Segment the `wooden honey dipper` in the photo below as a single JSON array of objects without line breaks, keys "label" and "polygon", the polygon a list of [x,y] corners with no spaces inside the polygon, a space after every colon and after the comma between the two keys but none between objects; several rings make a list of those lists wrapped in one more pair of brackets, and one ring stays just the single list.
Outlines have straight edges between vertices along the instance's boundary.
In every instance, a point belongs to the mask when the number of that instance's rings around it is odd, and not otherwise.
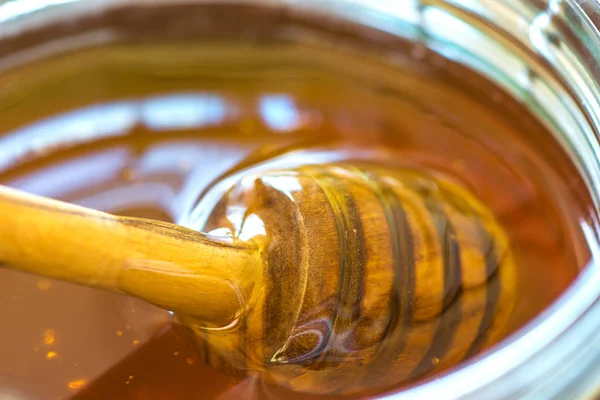
[{"label": "wooden honey dipper", "polygon": [[[269,381],[305,393],[336,394],[381,390],[419,377],[436,368],[452,365],[488,347],[500,338],[514,304],[515,272],[506,235],[483,204],[475,196],[450,179],[421,171],[348,162],[260,172],[240,178],[213,207],[205,229],[229,229],[231,236],[213,236],[168,223],[112,215],[0,187],[0,264],[11,268],[136,297],[172,311],[193,331],[208,362],[237,374],[261,374]],[[240,223],[232,223],[233,210],[242,215]]]}]

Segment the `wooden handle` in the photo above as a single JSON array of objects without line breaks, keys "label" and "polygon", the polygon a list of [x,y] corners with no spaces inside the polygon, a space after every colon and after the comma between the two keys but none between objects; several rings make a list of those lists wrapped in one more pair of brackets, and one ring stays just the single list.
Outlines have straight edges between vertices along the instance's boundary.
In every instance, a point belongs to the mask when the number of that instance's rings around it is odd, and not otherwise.
[{"label": "wooden handle", "polygon": [[172,224],[149,220],[120,217],[37,196],[0,186],[0,264],[6,267],[118,293],[132,295],[164,308],[195,316],[206,323],[221,327],[229,324],[237,317],[252,294],[254,277],[261,276],[262,264],[258,252],[249,245],[242,243],[226,243],[210,238],[203,234]]}]

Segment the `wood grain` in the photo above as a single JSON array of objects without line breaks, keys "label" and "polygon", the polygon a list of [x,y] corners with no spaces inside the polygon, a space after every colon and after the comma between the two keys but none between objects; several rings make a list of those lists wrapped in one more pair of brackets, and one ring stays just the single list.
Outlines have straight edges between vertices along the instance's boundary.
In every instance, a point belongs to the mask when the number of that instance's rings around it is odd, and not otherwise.
[{"label": "wood grain", "polygon": [[235,320],[252,295],[254,276],[262,276],[262,262],[255,248],[242,242],[227,243],[209,238],[197,232],[171,224],[149,220],[120,217],[25,193],[5,187],[0,187],[0,262],[7,267],[96,288],[135,296],[164,308],[195,316],[213,325],[224,326]]}]

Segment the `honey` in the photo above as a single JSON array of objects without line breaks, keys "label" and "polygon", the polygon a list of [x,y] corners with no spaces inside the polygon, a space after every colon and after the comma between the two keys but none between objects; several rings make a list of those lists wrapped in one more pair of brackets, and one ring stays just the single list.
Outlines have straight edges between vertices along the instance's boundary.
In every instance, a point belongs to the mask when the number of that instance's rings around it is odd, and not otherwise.
[{"label": "honey", "polygon": [[[421,182],[410,173],[428,177],[431,202],[443,207],[460,192],[494,221],[492,239],[505,243],[498,254],[510,256],[510,264],[501,256],[493,266],[515,275],[501,287],[510,289],[504,301],[484,295],[485,307],[507,307],[495,324],[482,322],[480,310],[472,311],[479,319],[468,328],[463,319],[444,332],[433,314],[421,319],[433,321],[430,334],[415,335],[403,345],[422,349],[399,361],[406,372],[398,376],[386,368],[359,372],[382,377],[358,382],[352,391],[345,384],[327,392],[327,398],[352,398],[396,391],[443,373],[489,349],[533,319],[566,289],[591,257],[581,225],[589,221],[590,198],[578,171],[547,129],[526,108],[486,79],[423,48],[409,48],[392,69],[368,58],[354,60],[341,52],[326,53],[309,45],[282,52],[235,45],[212,47],[205,44],[115,45],[60,56],[0,75],[0,108],[3,115],[0,125],[0,182],[4,185],[117,214],[169,221],[220,236],[246,240],[271,234],[269,225],[249,224],[248,213],[232,195],[229,204],[219,203],[220,194],[234,189],[240,173],[264,168],[284,175],[299,169],[321,182],[339,182],[342,176],[362,180],[367,187],[385,182]],[[17,323],[0,331],[0,388],[21,397],[93,399],[214,398],[222,399],[319,398],[319,394],[300,393],[299,387],[248,369],[241,371],[210,352],[210,336],[192,336],[188,320],[137,300],[5,270],[0,271],[0,319]],[[453,353],[458,331],[474,340],[488,333],[487,339]],[[442,291],[433,284],[416,286],[411,290],[438,295]],[[378,321],[364,321],[363,336],[373,334]],[[445,185],[453,188],[445,198],[434,190]],[[297,356],[296,352],[278,353],[280,362]],[[493,271],[480,284],[488,294]],[[467,293],[462,276],[455,293]],[[281,193],[305,190],[279,186]],[[347,244],[359,229],[353,224]],[[468,226],[468,222],[453,222],[449,213],[452,226]],[[287,239],[297,243],[290,226]],[[361,232],[356,240],[367,238],[370,232]],[[378,241],[391,237],[388,229]],[[375,251],[367,246],[365,259]],[[332,365],[313,368],[327,371]]]}]

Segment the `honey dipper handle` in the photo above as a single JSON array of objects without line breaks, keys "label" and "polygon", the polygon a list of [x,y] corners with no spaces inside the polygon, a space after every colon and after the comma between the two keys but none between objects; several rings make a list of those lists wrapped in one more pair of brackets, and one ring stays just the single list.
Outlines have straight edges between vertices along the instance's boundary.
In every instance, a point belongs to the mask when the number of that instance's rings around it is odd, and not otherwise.
[{"label": "honey dipper handle", "polygon": [[114,292],[132,295],[164,308],[192,315],[210,324],[223,326],[233,321],[255,285],[254,278],[260,276],[261,262],[257,251],[248,246],[223,243],[209,238],[205,235],[173,224],[134,218],[124,218],[37,196],[0,186],[0,265],[10,268]]}]

